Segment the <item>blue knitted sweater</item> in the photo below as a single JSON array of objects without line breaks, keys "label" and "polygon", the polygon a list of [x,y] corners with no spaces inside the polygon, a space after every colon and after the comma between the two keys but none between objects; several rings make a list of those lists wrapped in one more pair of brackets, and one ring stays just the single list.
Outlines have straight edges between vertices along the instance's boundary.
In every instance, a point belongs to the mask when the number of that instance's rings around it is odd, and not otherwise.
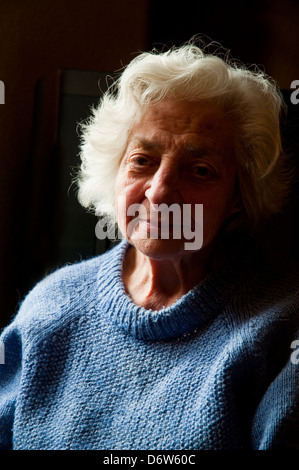
[{"label": "blue knitted sweater", "polygon": [[125,292],[121,277],[123,258],[129,243],[122,241],[118,246],[101,256],[59,269],[39,283],[26,298],[12,323],[2,331],[1,341],[5,348],[5,363],[0,365],[0,449],[41,449],[178,450],[299,449],[299,367],[296,352],[290,345],[298,338],[298,276],[291,268],[275,269],[275,263],[267,263],[252,244],[234,244],[232,252],[227,249],[216,270],[199,285],[171,306],[158,311],[147,310],[134,304]]}]

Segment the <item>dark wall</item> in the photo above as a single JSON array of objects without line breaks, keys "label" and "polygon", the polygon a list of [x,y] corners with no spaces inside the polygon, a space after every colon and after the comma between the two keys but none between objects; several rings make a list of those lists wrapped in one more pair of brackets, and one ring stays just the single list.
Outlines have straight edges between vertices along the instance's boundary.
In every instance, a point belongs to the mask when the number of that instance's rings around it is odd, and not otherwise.
[{"label": "dark wall", "polygon": [[265,69],[268,74],[275,77],[281,88],[289,88],[291,82],[299,76],[298,48],[299,44],[299,2],[295,0],[246,0],[242,1],[198,0],[185,0],[180,4],[175,4],[170,0],[151,0],[151,6],[149,36],[150,43],[156,45],[158,49],[164,44],[169,45],[174,44],[178,45],[189,40],[192,35],[200,35],[208,41],[219,42],[222,46],[231,51],[232,56],[247,64],[255,63]]},{"label": "dark wall", "polygon": [[57,168],[57,129],[59,109],[60,70],[67,69],[113,71],[130,61],[132,54],[147,47],[148,9],[148,0],[116,0],[112,2],[97,0],[73,1],[61,0],[1,0],[0,5],[0,79],[5,83],[5,104],[0,106],[0,149],[1,163],[0,186],[0,214],[1,220],[0,243],[0,327],[7,323],[16,310],[18,301],[23,298],[25,292],[42,276],[47,265],[52,262],[55,237],[55,218],[59,210],[55,188],[59,182],[54,178]]},{"label": "dark wall", "polygon": [[[231,56],[247,65],[255,64],[261,69],[274,78],[283,92],[288,109],[287,122],[282,126],[285,150],[288,152],[291,166],[295,168],[294,181],[290,199],[283,213],[271,218],[267,223],[259,228],[258,235],[271,254],[277,252],[286,257],[299,259],[299,249],[298,245],[299,233],[298,207],[299,203],[299,103],[292,103],[290,98],[293,91],[290,87],[292,82],[299,79],[299,0],[252,0],[248,1],[194,0],[186,0],[180,4],[175,4],[170,0],[151,0],[149,43],[161,51],[167,46],[182,44],[195,35],[204,44],[213,43],[209,50],[214,53],[220,45],[230,52]],[[296,95],[298,102],[299,91]]]},{"label": "dark wall", "polygon": [[[63,70],[80,70],[110,72],[120,69],[139,51],[150,48],[181,44],[195,34],[202,34],[230,49],[232,55],[246,63],[256,63],[265,67],[266,71],[277,79],[281,88],[289,88],[291,81],[299,79],[298,44],[299,5],[297,1],[285,0],[239,2],[201,1],[186,0],[180,4],[167,0],[116,0],[112,2],[97,0],[74,1],[60,0],[1,0],[0,5],[0,79],[5,83],[5,104],[0,106],[0,148],[1,162],[0,185],[0,328],[9,322],[24,295],[57,261],[57,242],[60,236],[61,216],[63,212],[59,171],[61,167],[61,137],[59,129],[61,110],[65,103],[71,103],[64,113],[74,119],[81,118],[80,109],[72,108],[77,101],[88,103],[90,98],[71,100],[68,94],[63,102],[61,92],[61,78]],[[67,121],[67,129],[73,126]]]}]

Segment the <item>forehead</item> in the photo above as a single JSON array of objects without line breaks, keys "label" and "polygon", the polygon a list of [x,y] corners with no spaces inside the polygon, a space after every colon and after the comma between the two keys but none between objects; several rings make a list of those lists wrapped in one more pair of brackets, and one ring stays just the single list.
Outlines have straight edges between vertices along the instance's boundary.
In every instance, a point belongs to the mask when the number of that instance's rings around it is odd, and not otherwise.
[{"label": "forehead", "polygon": [[196,146],[201,145],[213,147],[232,147],[232,127],[221,110],[215,106],[204,104],[198,102],[180,101],[176,101],[168,99],[164,99],[158,103],[146,106],[142,111],[141,118],[133,127],[129,137],[130,146],[139,146],[148,150],[171,145],[181,145]]}]

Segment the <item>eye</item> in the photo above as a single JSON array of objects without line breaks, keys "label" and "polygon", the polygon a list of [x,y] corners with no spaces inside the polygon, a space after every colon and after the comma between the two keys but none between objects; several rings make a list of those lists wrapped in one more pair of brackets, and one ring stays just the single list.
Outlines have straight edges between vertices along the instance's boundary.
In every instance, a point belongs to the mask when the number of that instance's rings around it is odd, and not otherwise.
[{"label": "eye", "polygon": [[139,157],[134,157],[136,158],[131,159],[131,163],[136,165],[143,166],[147,165],[148,164],[148,160],[143,156],[137,156]]},{"label": "eye", "polygon": [[193,174],[197,177],[201,179],[206,180],[210,179],[216,176],[216,172],[213,168],[208,165],[202,164],[201,164],[193,167]]},{"label": "eye", "polygon": [[152,161],[146,156],[144,155],[139,154],[137,155],[132,155],[129,159],[129,164],[131,169],[138,169],[146,167],[149,167],[153,165]]}]

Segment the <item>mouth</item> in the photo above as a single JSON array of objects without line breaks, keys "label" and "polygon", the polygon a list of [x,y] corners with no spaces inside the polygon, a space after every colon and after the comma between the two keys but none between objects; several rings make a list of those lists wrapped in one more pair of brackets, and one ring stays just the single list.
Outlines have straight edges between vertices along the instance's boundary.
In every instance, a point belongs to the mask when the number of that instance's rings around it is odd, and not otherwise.
[{"label": "mouth", "polygon": [[168,240],[177,239],[184,239],[183,230],[183,226],[180,224],[174,224],[162,219],[158,221],[153,221],[149,219],[140,219],[134,228],[136,230],[136,234],[139,233],[139,236],[146,238],[155,239],[164,239]]},{"label": "mouth", "polygon": [[166,218],[165,220],[161,219],[159,220],[145,219],[140,219],[139,221],[138,219],[138,224],[143,225],[141,226],[152,227],[158,229],[168,228],[171,229],[177,228],[181,228],[183,226],[180,224],[174,224],[170,222]]},{"label": "mouth", "polygon": [[127,232],[130,237],[135,231],[135,236],[148,239],[150,238],[157,239],[184,239],[189,240],[197,236],[198,232],[200,233],[203,223],[201,213],[195,209],[193,214],[188,204],[187,206],[182,208],[180,207],[175,211],[173,207],[172,209],[155,211],[149,210],[143,206],[143,210],[138,210],[138,216],[135,218],[136,210],[132,212],[132,216],[127,218]]}]

